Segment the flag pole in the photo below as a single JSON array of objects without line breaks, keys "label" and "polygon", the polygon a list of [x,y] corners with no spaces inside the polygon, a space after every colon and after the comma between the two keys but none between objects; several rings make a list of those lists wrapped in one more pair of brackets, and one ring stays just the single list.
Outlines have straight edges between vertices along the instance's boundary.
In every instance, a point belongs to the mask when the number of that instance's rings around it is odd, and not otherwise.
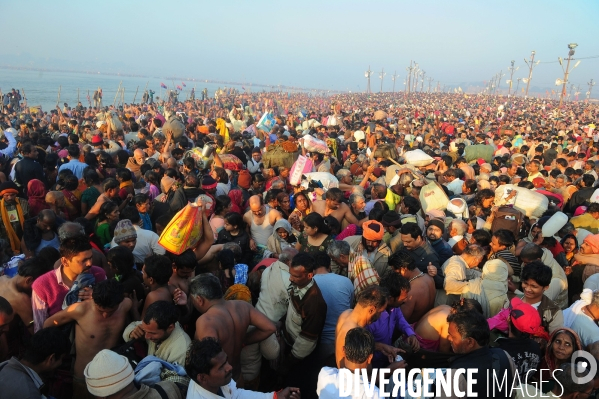
[{"label": "flag pole", "polygon": [[133,105],[135,103],[136,97],[138,92],[139,86],[137,86],[133,101]]},{"label": "flag pole", "polygon": [[115,106],[117,98],[121,88],[122,80],[121,81],[119,84],[117,91],[115,95],[115,97],[113,101],[113,107]]}]

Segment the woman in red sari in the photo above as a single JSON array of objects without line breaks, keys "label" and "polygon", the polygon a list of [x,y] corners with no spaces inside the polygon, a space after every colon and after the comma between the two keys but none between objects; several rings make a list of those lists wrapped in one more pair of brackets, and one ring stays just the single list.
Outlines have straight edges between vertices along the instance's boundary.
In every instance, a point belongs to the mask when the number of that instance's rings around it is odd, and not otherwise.
[{"label": "woman in red sari", "polygon": [[29,209],[29,213],[30,217],[34,217],[38,215],[40,211],[45,209],[49,209],[49,207],[45,200],[45,198],[47,191],[43,182],[36,179],[31,179],[27,185],[27,189]]},{"label": "woman in red sari", "polygon": [[230,211],[235,212],[241,215],[245,214],[244,213],[243,211],[244,207],[243,200],[243,195],[240,189],[234,189],[230,190],[228,195],[231,200],[231,207]]}]

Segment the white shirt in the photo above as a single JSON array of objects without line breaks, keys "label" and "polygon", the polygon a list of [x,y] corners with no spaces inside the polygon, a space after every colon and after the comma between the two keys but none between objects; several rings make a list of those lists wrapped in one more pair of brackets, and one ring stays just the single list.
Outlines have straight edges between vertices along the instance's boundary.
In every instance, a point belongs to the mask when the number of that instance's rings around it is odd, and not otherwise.
[{"label": "white shirt", "polygon": [[377,387],[373,386],[373,394],[371,397],[367,392],[360,374],[357,392],[355,392],[354,375],[353,371],[350,375],[352,376],[347,380],[348,384],[351,388],[352,396],[340,396],[339,369],[328,367],[323,367],[319,373],[317,385],[317,393],[320,399],[360,398],[372,398],[377,399],[382,398]]},{"label": "white shirt", "polygon": [[[136,245],[133,251],[134,258],[136,263],[143,263],[146,257],[156,254],[157,255],[165,255],[165,248],[158,244],[159,235],[149,230],[145,230],[138,226],[134,225],[137,235],[137,240]],[[112,239],[111,244],[111,248],[118,246]]]},{"label": "white shirt", "polygon": [[275,396],[273,392],[267,393],[258,392],[241,389],[238,389],[234,380],[231,380],[229,384],[220,388],[224,396],[215,395],[197,384],[191,379],[188,388],[186,399],[223,399],[223,397],[226,399],[271,399]]}]

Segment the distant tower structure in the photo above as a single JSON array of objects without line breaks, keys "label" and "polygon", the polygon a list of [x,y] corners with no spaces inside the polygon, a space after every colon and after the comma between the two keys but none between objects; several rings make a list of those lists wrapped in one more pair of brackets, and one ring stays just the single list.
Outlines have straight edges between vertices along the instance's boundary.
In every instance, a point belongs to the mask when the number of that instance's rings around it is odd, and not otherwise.
[{"label": "distant tower structure", "polygon": [[367,80],[367,88],[366,92],[367,94],[371,94],[372,93],[371,90],[370,82],[373,71],[372,72],[369,65],[369,69],[365,72],[365,76]]}]

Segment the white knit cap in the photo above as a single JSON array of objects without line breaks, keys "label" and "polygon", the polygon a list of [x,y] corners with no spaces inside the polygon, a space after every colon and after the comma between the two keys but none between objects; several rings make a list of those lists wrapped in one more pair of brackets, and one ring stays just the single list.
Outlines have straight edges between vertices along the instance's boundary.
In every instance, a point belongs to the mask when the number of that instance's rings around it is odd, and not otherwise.
[{"label": "white knit cap", "polygon": [[127,358],[112,351],[105,349],[97,354],[89,364],[85,367],[84,374],[88,390],[93,395],[100,397],[104,397],[112,395],[126,388],[130,383],[134,381],[134,371]]}]

